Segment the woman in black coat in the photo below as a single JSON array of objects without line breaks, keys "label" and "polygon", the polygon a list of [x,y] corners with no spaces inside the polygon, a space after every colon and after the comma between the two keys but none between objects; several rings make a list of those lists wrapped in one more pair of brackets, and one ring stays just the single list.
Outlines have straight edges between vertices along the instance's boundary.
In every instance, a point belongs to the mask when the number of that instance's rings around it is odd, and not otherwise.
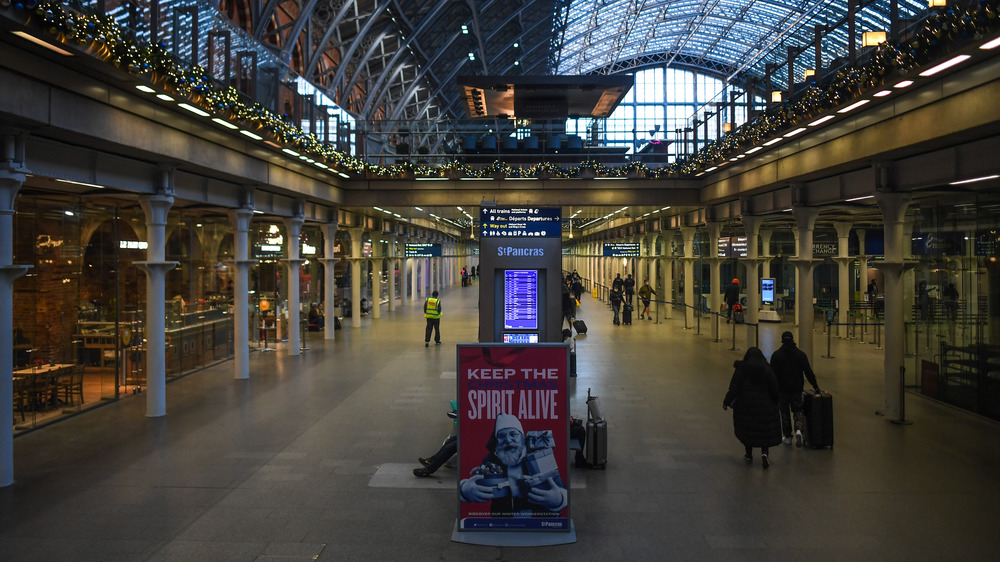
[{"label": "woman in black coat", "polygon": [[734,363],[735,370],[727,393],[724,399],[723,409],[733,408],[734,434],[745,447],[745,459],[748,463],[752,462],[752,448],[757,447],[761,448],[761,457],[763,468],[769,468],[768,450],[770,446],[775,446],[781,443],[782,436],[778,411],[779,392],[775,375],[760,349],[752,346],[747,351],[743,359]]}]

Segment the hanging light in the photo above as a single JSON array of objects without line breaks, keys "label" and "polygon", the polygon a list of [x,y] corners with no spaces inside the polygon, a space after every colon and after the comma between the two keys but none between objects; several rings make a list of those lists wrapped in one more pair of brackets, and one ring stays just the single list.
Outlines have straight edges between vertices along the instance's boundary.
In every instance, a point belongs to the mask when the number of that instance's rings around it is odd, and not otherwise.
[{"label": "hanging light", "polygon": [[804,72],[804,80],[808,80],[810,78],[815,76],[815,70],[813,69],[806,69]]},{"label": "hanging light", "polygon": [[771,102],[776,103],[781,103],[782,101],[782,91],[778,90],[776,90],[771,92]]},{"label": "hanging light", "polygon": [[948,1],[944,0],[929,0],[928,5],[928,6],[932,8],[939,7],[946,7]]},{"label": "hanging light", "polygon": [[886,41],[886,31],[870,31],[868,32],[864,32],[862,38],[862,47],[868,47],[875,46]]},{"label": "hanging light", "polygon": [[732,131],[733,127],[733,123],[729,122],[725,122],[724,124],[723,122],[722,128],[723,132],[728,133]]}]

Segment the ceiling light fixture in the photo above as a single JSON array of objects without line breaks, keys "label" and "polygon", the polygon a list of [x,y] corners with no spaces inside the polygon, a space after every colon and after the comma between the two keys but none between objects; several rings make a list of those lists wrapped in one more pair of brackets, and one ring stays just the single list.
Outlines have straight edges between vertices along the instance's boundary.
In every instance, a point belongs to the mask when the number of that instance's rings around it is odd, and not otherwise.
[{"label": "ceiling light fixture", "polygon": [[14,31],[11,33],[28,41],[64,56],[73,56],[73,54],[65,50],[22,31]]},{"label": "ceiling light fixture", "polygon": [[238,127],[226,121],[219,118],[213,118],[212,121],[220,125],[235,131]]},{"label": "ceiling light fixture", "polygon": [[837,109],[837,113],[847,113],[865,105],[871,101],[867,99],[863,99],[838,110]]},{"label": "ceiling light fixture", "polygon": [[949,185],[961,185],[980,182],[987,181],[1000,178],[1000,175],[989,175],[991,176],[986,176],[956,181],[950,183]]},{"label": "ceiling light fixture", "polygon": [[190,112],[203,117],[208,117],[210,114],[198,108],[188,104],[184,103],[180,103],[178,106]]},{"label": "ceiling light fixture", "polygon": [[914,82],[911,80],[904,80],[900,82],[899,82],[892,87],[899,89],[905,88],[911,86]]},{"label": "ceiling light fixture", "polygon": [[65,183],[87,187],[102,189],[105,187],[103,186],[94,184],[71,180],[55,178],[55,182]]},{"label": "ceiling light fixture", "polygon": [[946,61],[928,69],[920,73],[920,76],[928,77],[939,73],[947,69],[957,65],[971,58],[971,55],[963,54],[954,57]]},{"label": "ceiling light fixture", "polygon": [[817,126],[831,120],[836,117],[833,115],[827,115],[808,124],[809,127]]}]

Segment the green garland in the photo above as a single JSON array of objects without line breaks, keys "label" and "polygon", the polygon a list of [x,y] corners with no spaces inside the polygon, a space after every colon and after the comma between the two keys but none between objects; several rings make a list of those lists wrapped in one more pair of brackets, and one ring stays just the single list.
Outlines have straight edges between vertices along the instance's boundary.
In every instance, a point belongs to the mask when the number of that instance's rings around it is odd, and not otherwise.
[{"label": "green garland", "polygon": [[405,163],[388,166],[368,164],[318,139],[262,105],[247,99],[233,87],[222,87],[213,82],[201,67],[186,68],[169,54],[164,45],[139,41],[107,15],[73,13],[56,2],[0,0],[0,7],[26,12],[26,22],[38,19],[38,25],[59,41],[87,47],[93,56],[104,60],[171,93],[185,97],[194,104],[227,120],[240,123],[245,129],[288,146],[337,170],[358,176],[383,179],[480,177],[541,178],[573,178],[606,177],[655,179],[692,176],[815,118],[883,84],[889,76],[904,74],[937,59],[956,47],[989,35],[1000,29],[1000,0],[981,0],[978,6],[964,10],[950,9],[926,17],[920,30],[908,43],[892,45],[882,43],[864,67],[841,69],[824,88],[812,83],[799,95],[757,116],[730,133],[712,142],[685,160],[658,168],[647,168],[643,162],[634,161],[620,167],[608,167],[594,161],[585,161],[573,168],[560,168],[546,161],[523,168],[496,161],[477,170],[457,161],[435,166]]}]

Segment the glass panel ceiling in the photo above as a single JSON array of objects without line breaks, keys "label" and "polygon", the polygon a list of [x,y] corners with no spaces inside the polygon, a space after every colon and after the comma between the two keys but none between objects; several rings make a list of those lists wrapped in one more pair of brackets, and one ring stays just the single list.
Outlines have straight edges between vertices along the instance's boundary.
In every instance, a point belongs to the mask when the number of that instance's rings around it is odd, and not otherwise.
[{"label": "glass panel ceiling", "polygon": [[[556,74],[583,74],[607,72],[611,68],[628,67],[627,60],[638,60],[651,53],[666,53],[666,61],[678,56],[688,64],[716,70],[725,69],[730,76],[785,58],[787,46],[801,46],[812,42],[814,25],[835,24],[845,17],[847,0],[619,0],[579,0],[571,3],[558,67]],[[887,29],[890,0],[865,1],[857,17],[857,33],[875,29]],[[899,17],[904,20],[927,10],[926,0],[898,0]],[[824,59],[831,59],[843,55],[846,47],[843,38],[824,46]]]}]

